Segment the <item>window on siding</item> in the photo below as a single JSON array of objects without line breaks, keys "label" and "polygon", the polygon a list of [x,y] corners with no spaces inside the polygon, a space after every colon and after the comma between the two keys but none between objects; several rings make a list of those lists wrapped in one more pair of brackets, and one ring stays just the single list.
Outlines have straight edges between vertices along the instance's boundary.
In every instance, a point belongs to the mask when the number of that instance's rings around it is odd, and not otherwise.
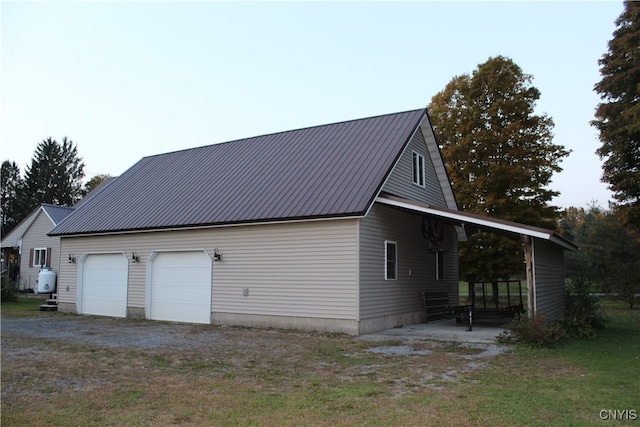
[{"label": "window on siding", "polygon": [[46,265],[47,257],[47,249],[45,248],[35,248],[33,252],[33,258],[32,267],[39,267],[45,265]]},{"label": "window on siding", "polygon": [[415,184],[424,187],[425,185],[425,161],[424,156],[416,152],[413,152],[412,182]]},{"label": "window on siding", "polygon": [[445,253],[441,251],[437,251],[435,252],[436,262],[435,261],[436,269],[436,280],[443,280],[444,278]]},{"label": "window on siding", "polygon": [[397,280],[397,243],[392,241],[385,241],[385,280]]}]

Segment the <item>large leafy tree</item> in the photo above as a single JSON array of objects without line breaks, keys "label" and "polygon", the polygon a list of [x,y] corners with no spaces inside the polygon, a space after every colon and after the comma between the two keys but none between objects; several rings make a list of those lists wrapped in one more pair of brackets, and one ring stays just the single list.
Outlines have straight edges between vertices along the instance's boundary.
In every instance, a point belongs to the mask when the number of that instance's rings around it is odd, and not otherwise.
[{"label": "large leafy tree", "polygon": [[111,178],[111,176],[107,174],[98,174],[93,177],[86,183],[83,191],[84,195],[85,195],[89,193],[96,188],[106,180],[110,178]]},{"label": "large leafy tree", "polygon": [[565,211],[561,223],[564,235],[574,240],[580,247],[580,251],[573,253],[567,253],[566,273],[569,279],[577,283],[583,283],[589,286],[589,290],[607,293],[615,293],[632,308],[638,299],[634,296],[640,292],[640,281],[636,275],[640,269],[640,242],[633,239],[619,217],[612,212],[604,210],[596,206],[592,206],[588,209],[569,208]]},{"label": "large leafy tree", "polygon": [[598,105],[592,123],[599,131],[600,140],[602,144],[596,153],[604,160],[602,181],[608,183],[617,203],[616,210],[630,229],[640,236],[640,57],[640,2],[625,0],[623,12],[616,21],[617,28],[608,44],[608,50],[599,61],[602,78],[595,86],[595,91],[600,95],[603,102]]},{"label": "large leafy tree", "polygon": [[[553,173],[561,170],[558,162],[570,153],[561,146],[552,143],[553,120],[545,115],[536,115],[533,110],[541,92],[531,84],[532,77],[526,74],[509,58],[498,56],[489,59],[475,69],[471,75],[466,74],[454,77],[443,90],[433,97],[428,109],[459,207],[465,211],[546,228],[555,229],[559,215],[556,208],[548,203],[559,193],[548,188]],[[523,271],[521,243],[494,235],[468,230],[469,241],[460,246],[461,274],[468,280],[505,278]]]},{"label": "large leafy tree", "polygon": [[69,139],[64,137],[61,144],[49,137],[39,143],[35,151],[33,159],[25,172],[24,189],[19,196],[24,212],[29,212],[42,203],[47,203],[56,205],[71,206],[82,197],[82,180],[84,176],[84,164],[78,154],[76,145]]},{"label": "large leafy tree", "polygon": [[1,166],[1,183],[0,198],[1,220],[1,231],[3,236],[18,224],[21,219],[20,210],[17,201],[17,195],[22,183],[21,173],[17,164],[6,159]]}]

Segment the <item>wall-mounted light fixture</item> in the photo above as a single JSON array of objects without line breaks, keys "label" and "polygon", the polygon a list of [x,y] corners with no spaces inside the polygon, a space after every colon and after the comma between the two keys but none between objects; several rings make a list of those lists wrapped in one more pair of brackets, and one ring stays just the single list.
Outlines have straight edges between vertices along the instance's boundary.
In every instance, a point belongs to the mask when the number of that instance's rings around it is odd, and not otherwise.
[{"label": "wall-mounted light fixture", "polygon": [[133,263],[138,263],[139,261],[139,256],[134,252],[132,252],[132,256],[131,259]]},{"label": "wall-mounted light fixture", "polygon": [[214,253],[213,257],[214,261],[221,261],[222,256],[221,255],[217,248],[214,248]]},{"label": "wall-mounted light fixture", "polygon": [[68,262],[71,263],[76,263],[76,258],[72,255],[74,254],[69,254],[68,257]]}]

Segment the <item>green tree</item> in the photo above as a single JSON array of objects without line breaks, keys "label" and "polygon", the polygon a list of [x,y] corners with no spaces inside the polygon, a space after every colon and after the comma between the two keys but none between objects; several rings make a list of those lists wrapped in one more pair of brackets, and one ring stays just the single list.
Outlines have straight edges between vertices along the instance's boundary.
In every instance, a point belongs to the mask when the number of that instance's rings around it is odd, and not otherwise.
[{"label": "green tree", "polygon": [[6,160],[2,163],[0,172],[1,178],[0,208],[1,212],[1,231],[3,236],[12,230],[22,219],[19,206],[17,204],[17,195],[22,185],[21,173],[17,163]]},{"label": "green tree", "polygon": [[602,78],[595,86],[595,91],[601,96],[602,102],[596,108],[595,119],[591,122],[599,131],[599,138],[603,145],[595,152],[604,160],[602,181],[608,183],[617,202],[615,209],[629,229],[640,236],[640,57],[640,2],[626,0],[624,4],[624,10],[616,22],[617,27],[608,45],[608,50],[599,61]]},{"label": "green tree", "polygon": [[85,195],[89,193],[103,182],[109,178],[111,178],[111,176],[107,174],[98,174],[93,177],[86,183],[83,192],[84,196]]},{"label": "green tree", "polygon": [[78,155],[77,148],[71,140],[64,137],[61,144],[51,138],[44,139],[37,147],[30,165],[26,169],[24,181],[24,189],[19,197],[21,201],[21,205],[25,212],[29,212],[42,203],[47,203],[56,205],[71,206],[82,197],[82,180],[84,176],[84,164]]},{"label": "green tree", "polygon": [[640,280],[636,274],[640,269],[640,243],[633,237],[617,215],[610,211],[605,210],[593,205],[588,210],[571,208],[566,211],[561,222],[565,236],[572,236],[580,247],[580,251],[573,253],[567,253],[566,272],[569,279],[573,282],[587,284],[592,292],[617,293],[619,298],[633,307],[636,301],[635,295],[640,292]]},{"label": "green tree", "polygon": [[[532,76],[526,74],[510,59],[500,56],[488,59],[471,73],[454,77],[443,90],[433,97],[428,109],[459,207],[465,211],[546,228],[555,229],[559,215],[556,207],[548,205],[551,199],[559,193],[548,188],[553,172],[560,172],[559,162],[570,153],[563,146],[552,144],[553,120],[545,115],[534,115],[535,104],[541,93],[531,84]],[[470,240],[460,246],[461,274],[468,280],[505,278],[523,271],[521,243],[489,234],[468,230]]]}]

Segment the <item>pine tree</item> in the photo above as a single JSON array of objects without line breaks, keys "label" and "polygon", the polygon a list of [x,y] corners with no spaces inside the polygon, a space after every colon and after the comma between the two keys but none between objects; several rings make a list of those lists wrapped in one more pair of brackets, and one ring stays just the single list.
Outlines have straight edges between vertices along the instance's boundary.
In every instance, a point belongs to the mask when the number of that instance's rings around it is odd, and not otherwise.
[{"label": "pine tree", "polygon": [[602,78],[595,86],[595,91],[600,95],[603,102],[598,105],[592,123],[599,131],[601,146],[596,152],[604,161],[602,181],[608,183],[616,202],[616,211],[630,230],[640,236],[640,57],[640,2],[624,1],[625,10],[616,21],[617,28],[608,44],[609,50],[599,61]]},{"label": "pine tree", "polygon": [[72,141],[64,137],[61,144],[51,138],[42,141],[37,147],[30,165],[25,172],[24,189],[21,199],[21,204],[25,212],[29,212],[43,203],[65,206],[71,206],[82,197],[82,179],[84,175],[84,164],[78,156],[77,148]]},{"label": "pine tree", "polygon": [[19,207],[17,204],[17,195],[21,188],[22,184],[21,172],[17,164],[6,159],[1,166],[1,192],[0,199],[1,221],[1,231],[3,236],[14,228],[22,219]]},{"label": "pine tree", "polygon": [[[534,115],[535,102],[540,98],[540,91],[531,85],[532,76],[526,74],[510,59],[500,56],[487,60],[469,75],[455,76],[444,89],[433,97],[428,109],[460,210],[552,229],[556,228],[559,215],[556,207],[548,205],[551,199],[559,193],[548,188],[553,173],[561,170],[558,162],[569,153],[563,146],[552,144],[553,120],[545,115]],[[469,229],[469,241],[460,247],[461,272],[467,280],[478,280],[506,278],[522,271],[522,256],[520,243],[485,233],[475,233]]]}]

